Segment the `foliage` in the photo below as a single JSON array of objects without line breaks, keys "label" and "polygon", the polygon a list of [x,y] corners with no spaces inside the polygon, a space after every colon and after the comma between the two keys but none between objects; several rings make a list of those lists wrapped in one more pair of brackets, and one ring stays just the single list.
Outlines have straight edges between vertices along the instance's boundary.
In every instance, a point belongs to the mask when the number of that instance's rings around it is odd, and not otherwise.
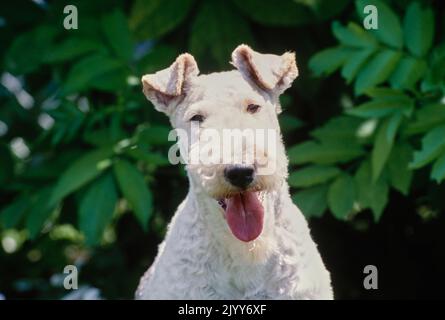
[{"label": "foliage", "polygon": [[[291,165],[289,181],[295,202],[308,217],[320,217],[328,210],[340,221],[368,207],[379,220],[394,189],[408,197],[418,197],[422,204],[434,205],[424,190],[439,187],[445,176],[445,106],[441,100],[445,92],[445,48],[439,22],[444,15],[428,2],[406,1],[364,1],[376,4],[380,11],[380,29],[368,32],[361,27],[363,0],[319,1],[295,0],[262,1],[244,0],[154,0],[125,2],[121,0],[35,2],[22,0],[0,4],[0,57],[3,69],[0,88],[0,236],[2,240],[0,290],[8,297],[60,297],[65,293],[54,278],[68,262],[82,267],[82,281],[100,288],[106,298],[131,297],[139,277],[152,259],[169,219],[187,190],[183,169],[169,164],[167,158],[169,125],[167,119],[152,108],[142,95],[139,80],[142,75],[167,67],[178,54],[188,50],[195,55],[203,73],[229,68],[230,53],[238,43],[248,43],[259,51],[278,53],[288,50],[296,51],[301,75],[294,86],[282,98],[284,112],[280,117]],[[63,29],[63,6],[75,4],[79,12],[79,30]],[[425,167],[430,179],[414,186],[415,177],[425,175]],[[339,19],[330,26],[338,45],[322,50],[333,42],[329,28],[332,19]],[[311,77],[307,64],[314,74],[326,79]],[[335,78],[338,70],[345,81]]]},{"label": "foliage", "polygon": [[[435,15],[431,7],[414,1],[409,4],[402,18],[397,15],[389,5],[381,1],[359,1],[355,2],[357,13],[363,17],[363,7],[368,4],[374,4],[379,10],[379,26],[377,30],[366,30],[355,21],[344,25],[338,21],[332,22],[332,31],[339,45],[325,49],[313,56],[309,63],[312,70],[319,75],[328,75],[338,70],[347,83],[353,87],[355,106],[345,108],[342,115],[331,119],[328,123],[312,132],[314,140],[293,146],[289,152],[291,164],[309,164],[299,172],[310,170],[316,184],[327,184],[328,192],[321,188],[315,196],[320,201],[326,202],[336,217],[342,218],[367,208],[371,208],[377,221],[387,204],[389,189],[393,188],[406,195],[410,194],[412,178],[418,169],[433,164],[430,176],[431,184],[440,183],[445,179],[444,159],[445,155],[445,123],[443,98],[445,91],[444,75],[435,75],[444,67],[445,53],[443,43],[435,42]],[[337,172],[335,176],[325,174],[325,168],[314,169],[313,164],[331,164],[330,172]],[[312,198],[296,197],[296,202],[305,207],[304,201],[312,202]],[[310,214],[318,215],[327,207],[319,203],[317,211]],[[301,188],[305,185],[294,185]]]}]

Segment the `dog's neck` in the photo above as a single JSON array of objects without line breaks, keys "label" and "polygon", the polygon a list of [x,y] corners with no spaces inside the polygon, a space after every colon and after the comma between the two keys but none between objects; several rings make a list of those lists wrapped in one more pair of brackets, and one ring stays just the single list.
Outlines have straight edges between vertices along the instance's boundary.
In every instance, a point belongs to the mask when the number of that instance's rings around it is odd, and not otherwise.
[{"label": "dog's neck", "polygon": [[287,183],[284,181],[279,190],[271,191],[266,193],[262,202],[264,209],[264,221],[263,230],[260,236],[253,241],[246,243],[236,238],[231,232],[226,221],[222,210],[215,199],[209,196],[202,188],[197,181],[194,181],[193,177],[189,175],[190,186],[189,199],[196,208],[195,212],[200,216],[195,217],[199,223],[203,224],[205,232],[209,235],[208,239],[214,249],[220,251],[221,254],[240,264],[264,263],[272,253],[276,251],[276,246],[278,245],[277,228],[283,225],[283,221],[281,221],[281,214],[280,210],[282,201],[286,201],[289,196]]}]

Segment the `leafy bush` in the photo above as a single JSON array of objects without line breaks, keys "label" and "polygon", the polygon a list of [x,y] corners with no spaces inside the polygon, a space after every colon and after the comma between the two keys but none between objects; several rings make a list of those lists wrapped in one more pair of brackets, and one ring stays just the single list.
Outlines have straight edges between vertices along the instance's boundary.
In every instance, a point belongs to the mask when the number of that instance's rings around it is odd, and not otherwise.
[{"label": "leafy bush", "polygon": [[339,44],[315,54],[310,61],[310,67],[317,75],[328,75],[338,70],[347,83],[353,86],[354,99],[357,103],[345,104],[343,113],[311,132],[312,140],[294,146],[289,150],[290,162],[295,165],[308,164],[305,168],[297,169],[290,177],[291,186],[303,189],[294,195],[295,200],[307,215],[320,216],[328,206],[335,216],[341,219],[367,208],[371,209],[377,221],[388,203],[389,188],[393,188],[405,195],[410,195],[413,176],[419,169],[432,164],[430,176],[431,184],[440,183],[445,179],[445,106],[443,102],[444,93],[445,47],[443,43],[434,45],[435,27],[435,16],[432,8],[417,2],[411,2],[407,8],[402,20],[388,5],[381,1],[357,0],[356,7],[358,15],[364,18],[363,9],[367,4],[374,4],[378,9],[378,29],[366,30],[353,21],[344,26],[336,20],[332,25],[332,31]]}]

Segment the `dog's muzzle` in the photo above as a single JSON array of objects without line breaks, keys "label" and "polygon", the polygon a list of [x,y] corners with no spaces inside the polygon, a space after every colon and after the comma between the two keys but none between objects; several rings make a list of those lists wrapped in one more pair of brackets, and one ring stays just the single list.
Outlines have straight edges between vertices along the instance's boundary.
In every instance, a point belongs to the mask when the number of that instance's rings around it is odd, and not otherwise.
[{"label": "dog's muzzle", "polygon": [[253,165],[232,165],[224,168],[224,176],[227,181],[232,185],[240,188],[244,190],[252,183],[255,177],[255,169]]}]

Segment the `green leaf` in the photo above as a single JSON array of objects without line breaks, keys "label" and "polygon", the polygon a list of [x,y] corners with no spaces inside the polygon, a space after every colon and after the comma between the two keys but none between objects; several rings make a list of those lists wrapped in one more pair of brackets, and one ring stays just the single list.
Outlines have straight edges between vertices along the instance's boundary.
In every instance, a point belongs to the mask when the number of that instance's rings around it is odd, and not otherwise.
[{"label": "green leaf", "polygon": [[202,3],[193,22],[189,44],[191,52],[201,60],[207,60],[209,55],[222,67],[227,66],[231,53],[235,47],[241,43],[253,44],[254,40],[249,27],[245,19],[235,10],[230,6],[230,2],[224,2],[216,0],[207,0]]},{"label": "green leaf", "polygon": [[337,168],[333,166],[328,166],[314,165],[299,169],[297,169],[291,173],[288,180],[290,186],[297,187],[308,187],[326,182],[338,175],[341,171]]},{"label": "green leaf", "polygon": [[356,145],[357,136],[357,132],[360,126],[363,121],[355,117],[347,116],[339,116],[329,120],[328,122],[321,127],[311,131],[310,135],[325,143],[341,141],[349,141],[349,143]]},{"label": "green leaf", "polygon": [[144,144],[155,146],[159,146],[172,144],[172,142],[168,141],[168,137],[171,130],[171,128],[165,126],[161,126],[157,125],[158,126],[151,126],[149,127],[145,126],[139,127],[136,136],[138,141]]},{"label": "green leaf", "polygon": [[355,180],[358,192],[358,198],[360,205],[364,208],[371,208],[374,216],[375,221],[378,221],[388,201],[388,197],[389,189],[386,179],[383,174],[375,183],[372,178],[371,169],[371,163],[367,160],[362,162],[361,166],[360,166],[355,175]]},{"label": "green leaf", "polygon": [[329,207],[332,212],[336,218],[341,219],[345,219],[346,215],[351,212],[354,203],[355,197],[355,185],[354,181],[352,177],[346,174],[342,174],[330,185],[328,193],[328,201]]},{"label": "green leaf", "polygon": [[335,21],[332,26],[332,29],[335,36],[342,44],[351,47],[365,48],[374,47],[378,44],[375,38],[371,34],[367,32],[360,26],[354,22],[350,22],[347,27],[343,27],[338,21]]},{"label": "green leaf", "polygon": [[102,29],[104,33],[109,44],[113,50],[117,57],[123,59],[123,61],[130,61],[132,57],[133,53],[134,43],[128,25],[126,17],[122,11],[114,9],[115,10],[107,14],[102,17],[101,22]]},{"label": "green leaf", "polygon": [[371,88],[380,84],[386,81],[392,73],[403,54],[399,51],[396,51],[385,49],[376,54],[361,70],[358,74],[355,84],[354,90],[358,94],[360,94]]},{"label": "green leaf", "polygon": [[50,203],[54,204],[56,203],[69,194],[95,178],[105,169],[110,165],[110,158],[113,153],[112,147],[105,147],[107,148],[100,149],[87,153],[80,158],[74,161],[62,175],[59,179],[52,194]]},{"label": "green leaf", "polygon": [[31,31],[22,34],[14,38],[14,41],[5,54],[4,65],[6,70],[16,75],[25,74],[35,71],[42,63],[47,52],[48,52],[52,42],[57,33],[57,28],[43,25],[36,28]]},{"label": "green leaf", "polygon": [[424,166],[431,162],[439,156],[445,149],[445,125],[442,125],[431,130],[423,137],[422,142],[422,146],[421,150],[414,153],[414,158],[410,165],[410,169],[416,169]]},{"label": "green leaf", "polygon": [[293,0],[296,2],[307,6],[311,8],[311,9],[315,14],[318,20],[324,20],[330,18],[339,14],[347,7],[351,0],[324,1],[319,1],[297,0]]},{"label": "green leaf", "polygon": [[415,120],[408,124],[405,130],[406,134],[413,134],[422,133],[427,131],[445,122],[445,105],[440,103],[435,103],[433,104],[429,104],[415,110]]},{"label": "green leaf", "polygon": [[12,203],[0,211],[0,224],[4,227],[2,228],[8,229],[16,227],[23,217],[27,209],[29,208],[30,204],[29,195],[20,195],[14,199]]},{"label": "green leaf", "polygon": [[126,133],[122,129],[118,129],[118,131],[113,134],[111,127],[106,127],[95,130],[85,130],[83,134],[83,140],[88,143],[94,146],[100,147],[104,147],[113,145],[126,137]]},{"label": "green leaf", "polygon": [[105,48],[101,46],[101,44],[96,41],[89,39],[74,37],[70,37],[60,43],[53,45],[51,50],[45,55],[44,60],[45,63],[56,63],[74,59],[81,56],[94,51],[100,51],[104,52]]},{"label": "green leaf", "polygon": [[94,80],[89,83],[90,87],[105,91],[108,91],[114,93],[121,90],[127,86],[127,78],[129,74],[128,70],[125,67],[121,66],[98,75],[94,77]]},{"label": "green leaf", "polygon": [[339,141],[319,144],[313,141],[308,141],[291,147],[288,151],[289,159],[291,164],[302,164],[310,162],[317,164],[330,164],[347,162],[363,155],[364,151],[360,146],[351,144],[349,141]]},{"label": "green leaf", "polygon": [[364,64],[368,61],[375,52],[375,48],[366,49],[356,50],[352,51],[349,57],[345,63],[344,63],[341,71],[341,75],[345,78],[348,84],[350,84]]},{"label": "green leaf", "polygon": [[138,66],[140,74],[153,73],[168,67],[175,59],[179,55],[178,51],[174,48],[170,46],[165,45],[158,43],[155,47],[144,56],[138,61]]},{"label": "green leaf", "polygon": [[378,11],[378,25],[377,29],[371,29],[370,32],[374,34],[380,41],[389,46],[398,49],[402,48],[403,44],[403,34],[401,25],[398,17],[391,9],[387,4],[382,1],[376,0],[356,0],[356,8],[358,13],[362,20],[368,15],[364,13],[364,8],[369,5],[375,5]]},{"label": "green leaf", "polygon": [[408,195],[412,179],[413,172],[408,167],[410,161],[413,154],[413,148],[407,143],[402,144],[396,144],[393,148],[389,157],[388,161],[388,165],[389,179],[392,186],[403,194]]},{"label": "green leaf", "polygon": [[233,0],[233,1],[243,13],[253,20],[261,24],[269,26],[297,26],[309,23],[314,21],[315,17],[312,10],[306,6],[299,4],[292,0],[267,1],[247,0]]},{"label": "green leaf", "polygon": [[412,57],[406,56],[399,63],[394,72],[391,76],[389,80],[390,83],[393,88],[402,89],[413,89],[416,83],[422,78],[425,73],[427,69],[427,63],[423,60],[417,59]]},{"label": "green leaf", "polygon": [[153,0],[149,1],[141,0],[137,0],[133,5],[129,19],[130,28],[136,35],[140,39],[144,40],[158,38],[166,34],[176,28],[179,24],[183,22],[189,13],[195,1],[193,0],[183,0],[179,1],[175,0]]},{"label": "green leaf", "polygon": [[303,214],[307,217],[321,217],[324,212],[327,208],[327,195],[328,185],[320,185],[314,187],[302,190],[293,195],[292,198],[293,202],[297,205]]},{"label": "green leaf", "polygon": [[435,180],[437,183],[441,183],[445,178],[445,151],[436,161],[433,166],[431,174],[431,178]]},{"label": "green leaf", "polygon": [[443,85],[445,77],[445,44],[441,44],[434,48],[430,56],[430,61],[428,70],[426,75],[423,81],[422,80],[421,88],[423,92],[438,90],[440,90],[440,86]]},{"label": "green leaf", "polygon": [[328,75],[332,73],[342,66],[347,60],[349,58],[352,51],[349,49],[342,46],[336,46],[338,47],[329,48],[319,52],[312,57],[309,62],[309,66],[316,76],[324,75]]},{"label": "green leaf", "polygon": [[126,154],[137,160],[141,160],[153,165],[160,166],[162,166],[170,164],[170,163],[167,157],[160,153],[158,153],[147,151],[141,147],[137,147],[139,148],[131,149],[126,150]]},{"label": "green leaf", "polygon": [[392,97],[388,96],[372,100],[368,102],[362,104],[352,109],[346,111],[348,114],[360,117],[367,118],[375,118],[384,117],[392,114],[397,113],[403,112],[409,114],[412,110],[414,106],[413,100],[407,97]]},{"label": "green leaf", "polygon": [[282,114],[279,118],[280,127],[283,132],[287,132],[300,128],[304,125],[303,121],[295,117],[286,114]]},{"label": "green leaf", "polygon": [[93,182],[86,191],[81,200],[79,210],[79,224],[80,230],[84,233],[87,245],[95,245],[99,243],[105,228],[112,218],[118,197],[113,177],[109,172]]},{"label": "green leaf", "polygon": [[50,201],[49,201],[53,191],[52,187],[46,187],[41,190],[34,195],[31,206],[27,213],[25,224],[27,230],[31,239],[35,239],[41,230],[44,223],[49,217],[54,210],[56,205]]},{"label": "green leaf", "polygon": [[365,91],[365,94],[369,97],[378,99],[381,98],[392,98],[409,99],[409,97],[403,93],[403,91],[387,87],[375,87],[369,89]]},{"label": "green leaf", "polygon": [[385,119],[378,129],[376,135],[372,152],[372,156],[371,160],[372,166],[372,171],[373,181],[376,181],[379,177],[384,167],[392,149],[397,131],[402,119],[402,113],[397,113],[389,118]]},{"label": "green leaf", "polygon": [[408,7],[404,19],[404,37],[406,45],[410,52],[420,57],[426,55],[431,47],[434,37],[435,22],[433,10],[429,7],[421,5],[418,1],[413,1]]},{"label": "green leaf", "polygon": [[90,56],[86,57],[78,62],[73,66],[69,72],[63,88],[63,94],[66,95],[70,94],[74,92],[81,91],[89,87],[96,80],[95,78],[105,74],[110,71],[119,69],[123,65],[118,61],[112,58],[98,54],[95,54]]},{"label": "green leaf", "polygon": [[153,210],[152,205],[153,200],[152,195],[146,184],[144,178],[137,168],[129,162],[125,160],[117,160],[114,165],[114,170],[120,189],[125,197],[132,207],[140,223],[146,231],[147,229],[148,222]]}]

